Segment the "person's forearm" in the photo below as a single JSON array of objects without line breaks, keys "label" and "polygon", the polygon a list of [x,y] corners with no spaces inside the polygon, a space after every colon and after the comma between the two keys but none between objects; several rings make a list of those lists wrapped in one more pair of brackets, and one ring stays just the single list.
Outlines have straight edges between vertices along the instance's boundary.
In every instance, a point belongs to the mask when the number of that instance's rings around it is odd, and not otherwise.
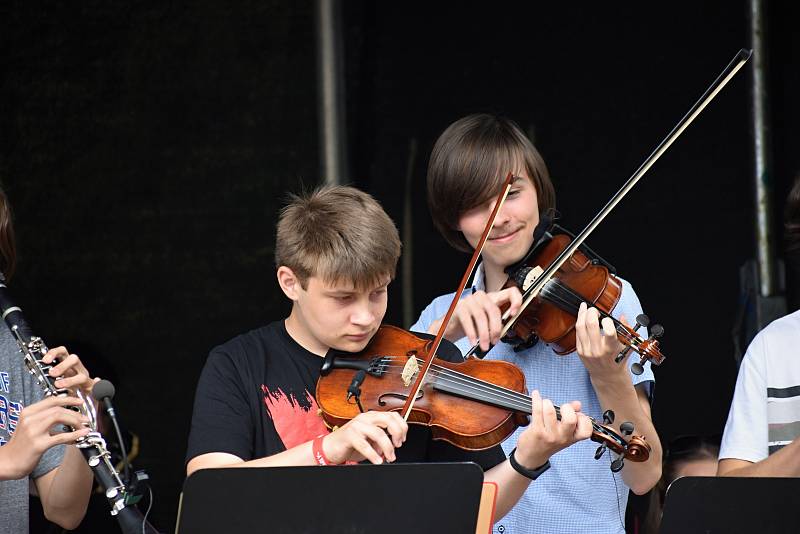
[{"label": "person's forearm", "polygon": [[795,439],[794,441],[761,461],[744,465],[744,461],[737,462],[733,468],[724,458],[720,462],[719,476],[745,477],[800,477],[800,439]]},{"label": "person's forearm", "polygon": [[[433,321],[428,327],[427,329],[427,333],[434,335],[438,333],[438,331],[441,326],[443,319],[443,317]],[[454,341],[455,340],[449,339],[450,341]],[[447,337],[446,334],[445,337]]]},{"label": "person's forearm", "polygon": [[613,429],[619,433],[619,427],[624,422],[631,422],[634,426],[634,434],[644,437],[651,448],[649,459],[644,462],[625,461],[624,467],[622,471],[622,478],[635,494],[641,495],[653,488],[661,477],[662,453],[660,441],[649,414],[644,411],[639,397],[636,390],[630,382],[623,382],[619,384],[606,384],[593,381],[601,406],[603,410],[612,410],[615,415]]},{"label": "person's forearm", "polygon": [[230,467],[269,467],[292,466],[308,466],[317,464],[312,452],[312,442],[310,441],[293,448],[270,456],[239,463]]},{"label": "person's forearm", "polygon": [[42,504],[47,518],[67,529],[73,529],[79,524],[86,512],[92,488],[93,474],[84,456],[75,446],[70,445],[65,447],[64,457],[55,474],[46,495],[42,495]]},{"label": "person's forearm", "polygon": [[232,454],[222,453],[213,453],[199,456],[191,460],[187,466],[187,476],[191,475],[196,471],[202,469],[241,467],[271,467],[317,465],[312,452],[312,442],[310,441],[285,451],[269,456],[246,461]]},{"label": "person's forearm", "polygon": [[0,447],[0,481],[9,480],[17,480],[27,475],[27,473],[22,472],[18,466],[18,464],[11,453],[11,447],[7,445]]},{"label": "person's forearm", "polygon": [[[532,481],[516,472],[510,464],[507,460],[484,473],[484,482],[496,482],[498,489],[495,506],[495,515],[492,521],[497,521],[507,514],[516,504],[527,489]],[[547,476],[546,472],[543,476]]]}]

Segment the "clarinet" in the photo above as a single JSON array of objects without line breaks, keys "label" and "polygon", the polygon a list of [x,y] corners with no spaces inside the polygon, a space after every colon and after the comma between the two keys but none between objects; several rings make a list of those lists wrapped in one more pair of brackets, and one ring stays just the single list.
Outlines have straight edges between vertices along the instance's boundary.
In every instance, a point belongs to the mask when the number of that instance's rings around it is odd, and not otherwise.
[{"label": "clarinet", "polygon": [[[126,534],[158,534],[157,530],[146,520],[136,506],[127,502],[135,496],[128,489],[111,461],[111,457],[102,434],[97,430],[96,410],[91,400],[78,390],[77,395],[84,403],[82,407],[71,407],[87,417],[89,421],[90,433],[77,439],[75,445],[84,456],[111,507],[110,514],[117,519],[122,532]],[[48,349],[41,338],[34,336],[23,315],[21,309],[14,304],[10,296],[3,276],[0,273],[0,313],[17,342],[27,368],[30,373],[44,390],[45,396],[68,396],[68,389],[54,387],[54,383],[57,379],[50,376],[49,371],[58,361],[48,365],[41,361]],[[72,427],[64,426],[64,432],[74,431]]]}]

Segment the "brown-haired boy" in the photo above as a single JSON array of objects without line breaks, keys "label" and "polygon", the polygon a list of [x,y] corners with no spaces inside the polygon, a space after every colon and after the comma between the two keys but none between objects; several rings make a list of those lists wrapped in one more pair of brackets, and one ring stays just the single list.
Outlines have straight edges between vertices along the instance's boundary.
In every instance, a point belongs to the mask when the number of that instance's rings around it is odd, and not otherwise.
[{"label": "brown-haired boy", "polygon": [[[508,304],[513,314],[519,309],[522,298],[518,288],[502,289],[508,277],[505,270],[525,257],[532,245],[540,217],[555,208],[555,194],[546,165],[534,146],[512,120],[487,114],[474,114],[455,121],[441,134],[434,147],[428,169],[428,199],[434,223],[452,247],[469,252],[476,246],[502,183],[509,171],[515,180],[480,256],[482,261],[472,285],[463,294],[444,335],[465,352],[476,342],[485,351],[495,345],[486,358],[513,362],[525,372],[527,386],[554,400],[579,399],[588,415],[599,418],[605,409],[615,410],[617,422],[632,421],[637,434],[643,435],[653,448],[649,461],[641,463],[628,462],[619,474],[610,474],[608,461],[594,462],[592,444],[582,443],[562,451],[552,459],[552,472],[530,487],[515,509],[494,527],[500,532],[576,533],[581,532],[624,533],[623,518],[629,488],[639,495],[649,490],[660,478],[661,452],[658,436],[651,421],[649,395],[654,378],[648,363],[642,376],[631,375],[628,365],[615,364],[614,359],[621,349],[612,320],[605,318],[601,327],[597,310],[582,304],[575,324],[577,354],[558,356],[550,346],[542,342],[518,351],[499,339],[502,326],[500,306]],[[436,332],[453,294],[437,297],[422,313],[412,330]],[[626,280],[615,313],[633,318],[642,313],[636,294]],[[509,451],[523,438],[519,431],[501,445]]]},{"label": "brown-haired boy", "polygon": [[[498,447],[479,453],[467,453],[446,443],[430,440],[430,430],[413,424],[410,428],[396,412],[365,412],[330,434],[318,415],[314,392],[323,358],[330,349],[352,352],[362,351],[380,325],[387,306],[387,287],[393,277],[401,246],[395,226],[377,202],[367,194],[350,187],[328,186],[294,198],[281,214],[277,229],[276,257],[278,284],[293,304],[289,317],[232,339],[211,352],[198,384],[187,457],[187,474],[203,468],[237,466],[273,466],[339,464],[349,461],[476,461],[485,469],[487,480],[498,482],[497,515],[505,514],[532,481],[512,467]],[[578,412],[580,405],[566,404],[561,407],[561,420],[556,419],[553,404],[534,393],[532,424],[521,434],[515,458],[522,472],[544,466],[552,453],[591,435],[591,422]]]}]

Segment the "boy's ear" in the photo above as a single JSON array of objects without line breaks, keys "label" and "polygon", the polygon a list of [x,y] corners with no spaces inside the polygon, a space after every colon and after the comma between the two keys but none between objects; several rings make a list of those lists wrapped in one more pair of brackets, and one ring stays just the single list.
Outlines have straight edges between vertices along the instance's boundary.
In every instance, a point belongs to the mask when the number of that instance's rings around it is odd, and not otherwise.
[{"label": "boy's ear", "polygon": [[286,296],[290,299],[294,301],[298,300],[299,296],[299,291],[302,289],[298,278],[290,268],[285,266],[280,266],[277,270],[277,277],[279,285]]}]

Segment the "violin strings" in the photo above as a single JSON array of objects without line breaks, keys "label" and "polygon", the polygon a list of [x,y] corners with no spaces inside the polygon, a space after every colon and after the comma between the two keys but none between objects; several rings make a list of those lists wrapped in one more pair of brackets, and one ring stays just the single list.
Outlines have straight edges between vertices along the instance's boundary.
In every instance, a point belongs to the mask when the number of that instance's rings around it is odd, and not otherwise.
[{"label": "violin strings", "polygon": [[[581,302],[587,302],[585,298],[575,292],[570,288],[557,280],[553,280],[543,288],[542,293],[543,299],[550,301],[557,305],[562,304],[561,308],[570,313],[577,315]],[[607,317],[611,318],[615,325],[617,332],[628,340],[631,338],[630,334],[623,324],[617,319],[602,310],[598,309],[601,319]],[[550,287],[551,283],[553,287]]]},{"label": "violin strings", "polygon": [[[522,393],[477,379],[471,376],[434,364],[430,368],[430,376],[452,386],[465,397],[495,405],[516,410],[531,415],[531,397]],[[609,436],[609,432],[590,417],[594,432]],[[557,417],[561,418],[560,407],[554,406]],[[402,361],[402,357],[390,356],[385,358]],[[384,368],[400,368],[405,366],[397,365],[388,365]]]},{"label": "violin strings", "polygon": [[[514,404],[513,409],[525,412],[530,413],[530,397],[518,392],[476,379],[468,375],[454,371],[438,365],[433,364],[430,371],[431,375],[440,380],[447,380],[449,384],[463,387],[463,393],[468,396],[490,395],[499,402],[510,403]],[[404,361],[404,357],[389,356],[388,359]],[[399,368],[403,368],[405,365],[393,365],[387,367]],[[417,358],[419,362],[422,362],[421,358]]]},{"label": "violin strings", "polygon": [[[532,411],[531,406],[531,397],[516,391],[501,387],[449,369],[436,366],[435,376],[440,381],[451,384],[460,382],[460,388],[454,388],[465,397],[497,406],[516,410],[530,415]],[[605,435],[622,445],[621,440],[616,436],[612,435],[607,429],[599,425],[594,418],[589,417],[594,433]],[[554,406],[557,419],[561,419],[560,407]]]},{"label": "violin strings", "polygon": [[[572,314],[577,315],[580,304],[587,300],[557,280],[553,279],[544,286],[540,293],[543,300],[550,302],[565,311]],[[640,339],[638,335],[630,333],[627,327],[620,321],[602,310],[598,309],[601,318],[610,317],[614,323],[619,338],[625,345],[630,346],[635,349],[640,343]]]}]

